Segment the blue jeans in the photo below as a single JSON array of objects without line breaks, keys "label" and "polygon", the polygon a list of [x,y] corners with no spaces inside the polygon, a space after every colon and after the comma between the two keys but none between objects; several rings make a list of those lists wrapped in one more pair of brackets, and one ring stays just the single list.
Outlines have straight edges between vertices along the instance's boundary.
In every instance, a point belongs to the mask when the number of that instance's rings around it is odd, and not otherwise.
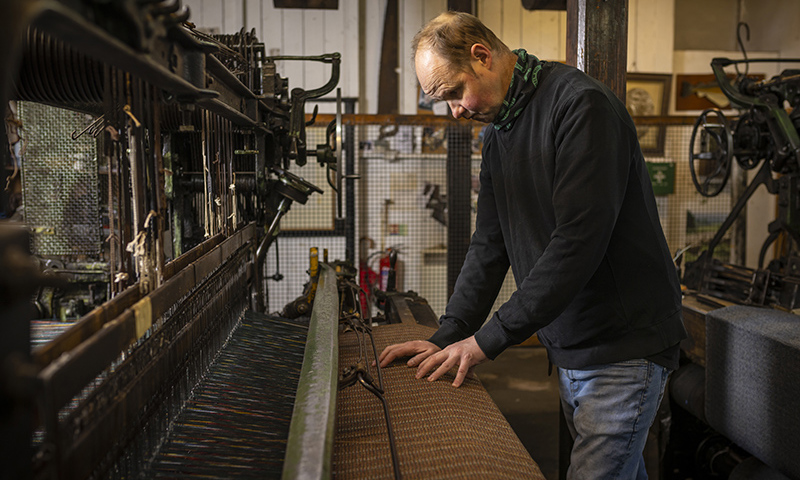
[{"label": "blue jeans", "polygon": [[574,440],[567,476],[568,480],[587,479],[647,479],[642,451],[645,445],[649,429],[653,422],[662,399],[669,370],[644,358],[609,364],[594,366],[579,370],[559,368],[559,389],[566,422]]}]

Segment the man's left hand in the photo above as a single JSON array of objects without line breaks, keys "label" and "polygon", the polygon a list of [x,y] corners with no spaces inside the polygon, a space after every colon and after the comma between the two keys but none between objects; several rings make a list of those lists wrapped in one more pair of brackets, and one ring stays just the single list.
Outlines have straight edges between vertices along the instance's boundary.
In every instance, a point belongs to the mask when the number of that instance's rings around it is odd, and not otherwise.
[{"label": "man's left hand", "polygon": [[428,377],[428,381],[435,381],[458,364],[458,369],[455,380],[452,384],[455,387],[459,387],[463,382],[468,374],[472,372],[473,367],[489,359],[480,348],[475,340],[474,335],[470,337],[461,341],[448,345],[445,349],[430,356],[423,361],[419,366],[416,374],[416,378],[422,378],[429,372],[435,369]]}]

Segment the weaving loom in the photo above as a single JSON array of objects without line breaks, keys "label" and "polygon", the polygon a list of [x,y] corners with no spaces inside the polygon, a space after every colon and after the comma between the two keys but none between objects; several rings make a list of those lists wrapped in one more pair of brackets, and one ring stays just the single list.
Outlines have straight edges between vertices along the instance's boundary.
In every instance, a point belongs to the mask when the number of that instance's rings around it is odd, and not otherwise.
[{"label": "weaving loom", "polygon": [[[444,382],[416,382],[411,369],[392,365],[384,374],[370,363],[387,343],[429,336],[433,313],[423,298],[401,292],[387,293],[385,319],[377,325],[362,310],[351,258],[313,271],[314,288],[294,307],[313,307],[310,315],[267,315],[265,257],[291,204],[302,204],[321,189],[288,171],[313,156],[326,171],[334,192],[342,193],[341,101],[337,102],[337,118],[324,129],[327,143],[307,146],[305,101],[331,92],[339,81],[339,53],[307,57],[270,57],[253,32],[211,36],[195,30],[179,0],[106,2],[53,0],[13,0],[0,26],[1,65],[7,73],[0,84],[1,105],[9,104],[4,143],[24,176],[25,222],[0,224],[0,374],[0,429],[4,478],[71,479],[98,478],[485,478],[540,478],[539,470],[479,383],[473,379],[457,391]],[[275,60],[305,60],[330,65],[330,77],[320,89],[288,89],[288,80],[276,72]],[[447,435],[436,449],[429,443],[438,435]]]},{"label": "weaving loom", "polygon": [[[133,326],[143,303],[150,303],[154,326],[116,365],[101,374],[90,392],[77,392],[80,401],[58,408],[58,418],[49,417],[34,472],[40,478],[183,478],[200,476],[211,478],[337,478],[542,478],[541,473],[476,378],[455,390],[445,381],[430,383],[414,379],[413,370],[400,363],[383,371],[382,390],[391,415],[391,424],[386,421],[381,403],[373,394],[355,384],[344,388],[341,379],[358,364],[368,372],[375,353],[390,343],[429,337],[432,328],[414,323],[389,324],[373,327],[339,328],[340,318],[351,311],[357,294],[340,285],[331,267],[323,266],[311,319],[290,320],[247,311],[247,262],[253,251],[244,243],[178,303],[159,306],[157,299],[175,285],[170,282],[108,324],[111,330]],[[90,340],[75,349],[73,357],[45,368],[46,404],[57,406],[67,399],[63,378],[81,364],[84,373],[100,346]],[[36,350],[35,357],[42,362],[68,335]],[[321,433],[313,432],[310,446],[305,430],[321,428]],[[389,444],[395,442],[398,456],[394,461]],[[332,406],[321,417],[317,405]],[[202,260],[188,270],[203,271]],[[45,451],[58,452],[59,456],[44,458]],[[368,336],[375,337],[375,348],[368,346]],[[224,241],[218,249],[230,248]]]}]

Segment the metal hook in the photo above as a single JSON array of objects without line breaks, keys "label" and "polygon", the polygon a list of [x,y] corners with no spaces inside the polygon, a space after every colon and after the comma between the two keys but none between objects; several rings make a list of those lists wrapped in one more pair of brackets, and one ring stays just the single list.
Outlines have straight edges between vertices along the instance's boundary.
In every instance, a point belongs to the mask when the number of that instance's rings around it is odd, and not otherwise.
[{"label": "metal hook", "polygon": [[91,132],[92,137],[96,137],[103,130],[104,122],[104,115],[102,115],[93,121],[85,128],[82,131],[78,132],[77,129],[72,132],[71,137],[72,140],[76,140],[78,139],[87,132]]},{"label": "metal hook", "polygon": [[746,62],[747,58],[746,50],[742,41],[741,32],[742,27],[744,27],[746,31],[746,39],[749,43],[750,39],[750,30],[749,25],[745,22],[739,22],[737,26],[737,42],[742,53],[745,61],[745,73],[742,75],[739,71],[738,64],[734,64],[736,72],[738,77],[747,76],[749,69],[749,63]]}]

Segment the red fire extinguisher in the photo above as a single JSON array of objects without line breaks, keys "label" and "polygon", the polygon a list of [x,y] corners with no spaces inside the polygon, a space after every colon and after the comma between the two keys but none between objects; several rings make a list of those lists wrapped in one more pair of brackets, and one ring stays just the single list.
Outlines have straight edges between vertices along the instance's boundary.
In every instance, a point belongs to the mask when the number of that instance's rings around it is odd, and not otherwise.
[{"label": "red fire extinguisher", "polygon": [[389,272],[391,268],[390,255],[393,249],[389,248],[380,258],[379,263],[379,287],[381,291],[386,291],[388,286]]},{"label": "red fire extinguisher", "polygon": [[367,255],[365,254],[369,249],[374,247],[374,243],[368,236],[361,239],[361,251],[364,254],[360,260],[359,269],[359,282],[361,286],[360,299],[362,313],[366,316],[371,316],[371,307],[373,300],[373,292],[377,287],[379,274],[369,266],[377,252]]},{"label": "red fire extinguisher", "polygon": [[399,250],[395,247],[388,247],[380,259],[379,268],[380,290],[387,291],[395,291],[402,290],[403,286],[402,278],[403,274],[402,262],[398,258]]},{"label": "red fire extinguisher", "polygon": [[359,282],[361,286],[360,299],[362,312],[366,316],[370,314],[371,310],[372,296],[373,295],[372,288],[377,284],[378,275],[375,271],[368,267],[367,263],[363,261],[359,273]]}]

